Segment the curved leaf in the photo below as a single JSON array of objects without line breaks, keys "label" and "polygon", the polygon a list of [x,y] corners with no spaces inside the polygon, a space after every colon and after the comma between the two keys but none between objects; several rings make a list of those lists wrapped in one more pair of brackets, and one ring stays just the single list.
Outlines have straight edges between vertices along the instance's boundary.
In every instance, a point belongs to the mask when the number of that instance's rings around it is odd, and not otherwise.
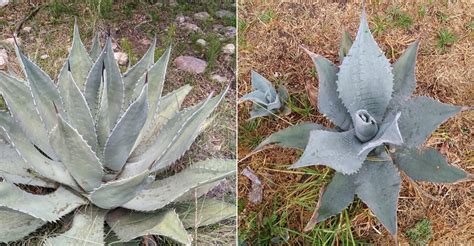
[{"label": "curved leaf", "polygon": [[0,223],[2,226],[0,229],[0,242],[6,243],[19,240],[33,232],[40,227],[46,223],[46,222],[24,213],[23,213],[3,207],[0,207]]},{"label": "curved leaf", "polygon": [[340,173],[336,173],[332,180],[319,198],[315,211],[310,220],[306,226],[304,230],[307,231],[312,230],[316,224],[329,218],[339,213],[351,204],[354,198],[355,192],[354,179],[352,175],[344,175]]},{"label": "curved leaf", "polygon": [[79,29],[77,23],[77,18],[75,19],[73,39],[72,45],[68,59],[68,61],[70,64],[70,70],[74,79],[77,83],[78,89],[83,90],[85,85],[86,79],[91,68],[93,64],[91,59],[89,56],[87,51],[82,42],[80,38]]},{"label": "curved leaf", "polygon": [[135,197],[138,192],[139,192],[148,184],[153,180],[153,177],[149,176],[149,172],[148,170],[135,176],[124,179],[117,180],[106,183],[92,192],[90,196],[90,200],[99,207],[106,209],[110,209],[115,208],[121,206]]},{"label": "curved leaf", "polygon": [[254,151],[257,151],[261,149],[265,146],[271,144],[276,144],[279,146],[286,148],[293,148],[300,149],[304,150],[308,142],[309,137],[312,130],[330,130],[323,126],[315,123],[306,122],[286,128],[270,135],[256,147]]},{"label": "curved leaf", "polygon": [[123,75],[124,88],[125,92],[125,105],[127,105],[134,101],[136,97],[133,97],[135,89],[141,78],[154,63],[154,56],[156,43],[156,39],[154,39],[150,47],[141,59]]},{"label": "curved leaf", "polygon": [[105,147],[106,141],[119,118],[121,114],[124,103],[124,85],[118,65],[115,59],[112,47],[111,39],[109,36],[104,49],[104,66],[105,70],[104,75],[104,83],[102,97],[100,104],[97,127],[99,144],[101,147]]},{"label": "curved leaf", "polygon": [[347,56],[351,47],[353,42],[351,37],[349,33],[346,31],[344,31],[341,38],[339,52],[339,61],[342,63],[344,59],[345,56]]},{"label": "curved leaf", "polygon": [[106,211],[92,206],[79,210],[75,215],[70,229],[64,233],[57,236],[48,238],[44,243],[44,245],[50,246],[59,245],[104,245],[104,227],[105,217]]},{"label": "curved leaf", "polygon": [[143,126],[146,120],[148,107],[147,100],[148,84],[142,90],[141,94],[135,102],[131,104],[113,130],[105,146],[104,155],[105,166],[115,171],[121,170],[128,158]]},{"label": "curved leaf", "polygon": [[57,127],[50,133],[50,141],[60,159],[80,186],[88,192],[92,191],[101,185],[104,173],[102,165],[95,153],[76,129],[75,129],[64,120],[59,114]]},{"label": "curved leaf", "polygon": [[6,181],[11,183],[20,184],[24,184],[45,187],[54,187],[54,183],[45,181],[38,176],[34,174],[29,165],[20,156],[17,152],[15,148],[5,143],[0,140],[0,177]]},{"label": "curved leaf", "polygon": [[424,143],[425,141],[437,127],[454,115],[461,111],[461,107],[442,103],[429,97],[420,96],[409,99],[396,110],[401,112],[401,116],[399,122],[399,127],[406,146],[409,147],[416,147]]},{"label": "curved leaf", "polygon": [[54,152],[48,141],[48,134],[36,110],[29,87],[21,81],[13,77],[7,75],[0,71],[0,91],[7,105],[10,112],[30,141],[34,144],[50,157],[55,157]]},{"label": "curved leaf", "polygon": [[56,124],[56,114],[54,108],[55,104],[61,111],[62,102],[58,90],[49,76],[35,64],[26,57],[21,51],[17,44],[15,46],[17,55],[20,63],[25,73],[36,109],[47,130],[51,131]]},{"label": "curved leaf", "polygon": [[78,207],[88,203],[84,199],[61,187],[52,193],[45,195],[35,195],[22,190],[15,185],[4,182],[0,182],[0,206],[7,207],[11,209],[25,213],[42,220],[50,222],[52,221],[56,221],[65,215],[74,210]]},{"label": "curved leaf", "polygon": [[337,89],[337,73],[339,72],[339,68],[330,61],[323,57],[315,54],[306,49],[305,48],[306,53],[310,56],[314,63],[317,71],[319,83],[318,106],[319,111],[326,116],[329,120],[342,129],[345,130],[349,129],[352,123],[351,117],[346,108],[342,102]]},{"label": "curved leaf", "polygon": [[84,138],[94,151],[97,146],[97,136],[95,126],[95,122],[92,116],[90,109],[84,96],[75,81],[72,73],[68,70],[72,64],[66,63],[61,72],[58,80],[59,86],[59,90],[63,103],[65,114],[72,127],[74,127]]},{"label": "curved leaf", "polygon": [[416,41],[410,45],[393,65],[393,76],[394,74],[392,101],[390,104],[396,103],[399,104],[404,100],[408,99],[416,88],[415,68],[417,52],[419,41]]},{"label": "curved leaf", "polygon": [[101,94],[102,89],[103,91],[104,68],[105,46],[104,48],[95,61],[90,70],[86,80],[84,91],[84,95],[91,111],[92,117],[96,120],[99,108],[100,108]]},{"label": "curved leaf", "polygon": [[365,161],[360,171],[355,176],[354,184],[356,187],[355,191],[357,195],[370,209],[374,213],[378,219],[391,234],[395,235],[397,231],[397,219],[396,214],[401,180],[397,170],[390,159],[375,161]]},{"label": "curved leaf", "polygon": [[209,198],[198,199],[197,203],[193,202],[178,205],[176,209],[185,228],[193,228],[211,225],[219,222],[223,220],[231,218],[236,216],[237,208],[232,204],[215,199]]},{"label": "curved leaf", "polygon": [[146,235],[156,235],[168,237],[179,243],[187,245],[191,243],[191,239],[175,211],[171,210],[163,210],[156,213],[145,213],[135,212],[123,209],[117,209],[108,214],[105,220],[122,242],[126,242],[138,237]]},{"label": "curved leaf", "polygon": [[90,52],[90,58],[93,60],[91,61],[96,61],[99,57],[102,49],[100,43],[100,39],[99,34],[97,31],[96,34],[94,36],[92,43],[93,43]]},{"label": "curved leaf", "polygon": [[338,74],[338,81],[337,81],[339,96],[351,115],[361,109],[365,109],[375,118],[377,122],[381,122],[388,104],[391,98],[393,86],[393,76],[389,62],[375,42],[369,29],[364,11],[361,18],[359,29],[355,40],[349,51],[348,55],[344,58]]},{"label": "curved leaf", "polygon": [[47,179],[67,185],[79,191],[79,188],[71,175],[67,170],[62,163],[50,159],[41,154],[27,138],[18,125],[6,112],[0,112],[0,129],[3,130],[3,134],[16,149],[20,155],[32,168],[36,172]]},{"label": "curved leaf", "polygon": [[397,150],[393,155],[394,157],[394,161],[400,170],[404,171],[411,179],[418,181],[425,181],[437,183],[453,183],[464,179],[468,177],[468,173],[459,168],[449,165],[446,160],[437,150],[433,149],[419,150],[415,148],[411,149],[404,148],[406,149]]},{"label": "curved leaf", "polygon": [[188,192],[206,184],[208,184],[224,178],[235,173],[235,160],[217,160],[213,159],[211,160],[203,161],[199,162],[176,174],[167,178],[153,182],[150,186],[140,192],[131,200],[121,207],[139,211],[153,211],[162,208],[180,198]]}]

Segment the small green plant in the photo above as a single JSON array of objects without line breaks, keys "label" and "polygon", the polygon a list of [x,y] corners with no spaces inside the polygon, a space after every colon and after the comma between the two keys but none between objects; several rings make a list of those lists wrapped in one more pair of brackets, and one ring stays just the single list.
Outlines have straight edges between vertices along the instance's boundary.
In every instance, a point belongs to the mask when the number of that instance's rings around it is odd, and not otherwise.
[{"label": "small green plant", "polygon": [[131,42],[130,42],[128,38],[125,37],[120,40],[120,44],[123,50],[128,55],[129,59],[129,63],[132,65],[133,65],[137,62],[137,58],[133,51]]},{"label": "small green plant", "polygon": [[[9,111],[0,111],[0,217],[0,242],[5,243],[21,239],[46,224],[68,219],[71,226],[66,232],[45,237],[44,245],[105,245],[105,235],[113,234],[118,237],[113,244],[131,241],[146,235],[162,236],[179,243],[189,245],[192,241],[187,229],[209,225],[224,219],[235,216],[235,206],[212,198],[202,198],[206,193],[226,177],[235,173],[235,162],[231,160],[210,159],[193,163],[180,172],[165,171],[185,154],[210,121],[209,117],[225,96],[227,90],[216,96],[211,96],[194,106],[181,110],[181,106],[192,86],[186,85],[162,97],[162,91],[172,48],[167,48],[158,61],[154,60],[156,39],[141,60],[121,75],[114,55],[110,36],[102,50],[97,34],[90,54],[83,46],[76,23],[70,53],[58,76],[57,84],[42,70],[24,55],[16,43],[15,50],[27,81],[0,72],[0,92],[6,102]],[[35,187],[35,191],[48,191],[34,193],[24,187]]]},{"label": "small green plant", "polygon": [[206,57],[208,64],[208,71],[211,71],[214,67],[222,49],[222,44],[220,40],[219,36],[212,34],[207,36],[208,46],[206,52]]},{"label": "small green plant", "polygon": [[126,17],[127,18],[131,18],[133,16],[133,12],[138,6],[138,2],[127,2],[129,3],[125,3],[122,7],[122,10]]},{"label": "small green plant", "polygon": [[290,110],[286,104],[289,96],[286,88],[282,86],[278,86],[278,91],[274,88],[270,81],[269,81],[261,75],[254,71],[252,71],[251,75],[252,85],[253,91],[241,97],[240,102],[249,101],[253,102],[253,107],[250,113],[250,119],[266,116],[278,113],[289,114]]},{"label": "small green plant", "polygon": [[271,22],[276,16],[276,14],[274,10],[272,9],[268,9],[263,12],[263,13],[259,18],[262,22],[267,23]]},{"label": "small green plant", "polygon": [[70,3],[60,0],[51,0],[49,4],[48,3],[48,7],[50,11],[54,17],[58,17],[64,14],[67,15],[75,15],[76,10],[75,9],[72,3]]},{"label": "small green plant", "polygon": [[113,0],[87,0],[87,5],[100,17],[106,19],[111,19],[112,17],[112,10]]},{"label": "small green plant", "polygon": [[410,241],[410,244],[413,245],[419,246],[428,245],[428,244],[431,239],[432,235],[432,229],[430,220],[426,219],[424,219],[419,222],[415,224],[412,228],[408,229],[405,234]]},{"label": "small green plant", "polygon": [[449,19],[449,16],[446,14],[440,11],[436,11],[435,14],[440,22],[446,23]]},{"label": "small green plant", "polygon": [[375,35],[381,35],[386,29],[388,25],[386,17],[380,15],[376,15],[373,19],[374,26],[371,30],[374,34]]},{"label": "small green plant", "polygon": [[418,12],[418,16],[423,17],[425,17],[427,10],[427,9],[426,5],[421,5],[419,8]]},{"label": "small green plant", "polygon": [[457,37],[447,29],[441,29],[438,33],[438,41],[437,45],[438,47],[441,51],[445,51],[447,47],[452,45],[457,41]]},{"label": "small green plant", "polygon": [[363,11],[356,38],[339,67],[328,60],[305,49],[313,61],[318,72],[319,84],[318,110],[337,126],[334,130],[315,123],[305,123],[293,126],[271,135],[254,150],[259,150],[270,143],[285,147],[305,150],[300,159],[289,168],[298,168],[315,165],[328,166],[337,172],[319,199],[313,216],[305,227],[305,231],[312,231],[317,224],[341,212],[352,203],[355,195],[364,202],[388,231],[395,236],[397,232],[397,205],[401,181],[399,171],[403,171],[412,179],[440,183],[451,183],[468,179],[468,174],[460,169],[449,165],[446,159],[434,148],[422,149],[418,148],[439,125],[462,110],[462,107],[441,103],[431,98],[422,96],[411,96],[416,86],[415,65],[418,41],[410,45],[394,64],[390,64],[375,41],[369,29],[365,14]]},{"label": "small green plant", "polygon": [[412,18],[408,13],[404,12],[398,8],[397,7],[393,7],[388,10],[388,14],[390,15],[392,22],[394,26],[402,28],[407,29],[411,27],[413,23],[413,19]]}]

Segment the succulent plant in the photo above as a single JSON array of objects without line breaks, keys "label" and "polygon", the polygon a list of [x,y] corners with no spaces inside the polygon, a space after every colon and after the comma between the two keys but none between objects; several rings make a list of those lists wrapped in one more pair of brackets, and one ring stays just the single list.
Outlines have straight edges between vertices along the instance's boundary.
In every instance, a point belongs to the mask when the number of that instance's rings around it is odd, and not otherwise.
[{"label": "succulent plant", "polygon": [[[16,44],[16,52],[27,81],[0,72],[0,91],[8,106],[8,110],[0,113],[0,176],[3,180],[0,184],[0,242],[8,242],[21,239],[47,223],[58,221],[68,214],[73,216],[71,227],[65,233],[46,239],[45,245],[77,245],[104,244],[104,235],[109,233],[104,227],[105,221],[121,243],[145,235],[161,235],[183,244],[190,244],[191,240],[186,230],[191,227],[204,225],[235,216],[235,206],[212,198],[200,198],[224,179],[235,172],[235,161],[229,160],[211,159],[194,163],[179,173],[164,172],[186,152],[197,137],[210,122],[209,116],[221,101],[228,90],[215,97],[210,96],[195,106],[181,110],[181,104],[192,87],[186,85],[166,95],[161,96],[171,49],[167,49],[158,61],[154,62],[156,39],[141,60],[122,75],[114,58],[110,36],[101,52],[99,40],[97,35],[90,55],[83,46],[76,23],[70,53],[58,76],[57,84],[52,81],[48,75],[24,55]],[[30,193],[30,186],[51,188],[42,193]]]},{"label": "succulent plant", "polygon": [[269,144],[305,150],[300,158],[291,168],[296,168],[314,165],[323,165],[336,170],[335,175],[320,197],[316,209],[305,230],[310,230],[318,223],[339,213],[351,203],[356,195],[363,201],[391,234],[396,236],[397,228],[396,213],[400,187],[400,170],[413,180],[441,183],[451,183],[467,179],[469,175],[461,169],[449,165],[444,157],[433,148],[419,148],[437,127],[450,117],[466,108],[445,104],[424,96],[411,96],[416,86],[415,73],[415,65],[418,41],[412,43],[395,63],[391,64],[377,45],[369,29],[365,14],[363,11],[359,28],[353,44],[348,34],[344,35],[340,51],[342,65],[338,67],[330,61],[305,49],[315,64],[319,78],[318,109],[336,126],[333,130],[314,123],[304,123],[287,128],[271,135],[258,146],[258,150]]},{"label": "succulent plant", "polygon": [[274,88],[270,81],[269,81],[261,75],[254,71],[252,71],[251,74],[252,87],[253,91],[241,97],[241,102],[246,101],[253,101],[252,111],[250,113],[250,119],[252,119],[282,112],[283,114],[287,114],[291,111],[289,109],[285,103],[288,98],[288,93],[285,87],[281,85],[278,87],[278,91]]}]

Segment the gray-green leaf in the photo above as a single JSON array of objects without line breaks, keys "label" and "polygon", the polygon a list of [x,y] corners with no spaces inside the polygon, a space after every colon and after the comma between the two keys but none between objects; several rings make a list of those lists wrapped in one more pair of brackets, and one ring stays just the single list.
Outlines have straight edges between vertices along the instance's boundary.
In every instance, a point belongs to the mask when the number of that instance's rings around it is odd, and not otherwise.
[{"label": "gray-green leaf", "polygon": [[367,23],[365,13],[363,11],[359,28],[355,41],[343,61],[339,71],[337,85],[340,98],[352,116],[357,110],[364,109],[368,111],[378,122],[382,121],[386,108],[391,98],[393,86],[393,76],[389,62],[374,40]]},{"label": "gray-green leaf", "polygon": [[345,130],[349,129],[352,123],[351,117],[348,112],[341,99],[337,90],[337,73],[339,72],[339,68],[330,61],[323,57],[315,54],[306,49],[305,48],[306,53],[310,56],[314,63],[317,70],[319,83],[318,106],[319,111],[325,115],[329,120],[342,129]]},{"label": "gray-green leaf", "polygon": [[6,243],[19,240],[33,232],[40,227],[46,223],[46,222],[24,213],[19,212],[5,207],[0,207],[0,223],[2,226],[0,229],[0,242]]},{"label": "gray-green leaf", "polygon": [[177,211],[185,228],[193,228],[205,226],[214,224],[226,219],[228,219],[236,216],[236,207],[232,204],[219,200],[211,198],[202,198],[197,201],[197,203],[191,202],[186,203],[177,205]]},{"label": "gray-green leaf", "polygon": [[172,210],[162,210],[156,213],[145,213],[135,212],[124,209],[117,209],[108,214],[105,220],[122,242],[126,242],[138,237],[146,235],[156,235],[168,237],[179,243],[187,245],[191,243],[191,239],[185,229],[176,212]]},{"label": "gray-green leaf", "polygon": [[126,203],[123,207],[134,210],[143,211],[153,211],[162,208],[178,199],[190,191],[206,184],[211,183],[224,178],[235,173],[235,160],[224,160],[212,159],[205,161],[201,161],[174,175],[164,179],[155,181],[145,189],[138,193],[136,197]]},{"label": "gray-green leaf", "polygon": [[339,51],[339,61],[342,63],[344,59],[344,57],[348,54],[353,42],[352,43],[352,39],[349,33],[350,32],[344,31],[341,39]]},{"label": "gray-green leaf", "polygon": [[437,183],[453,183],[464,179],[469,175],[464,171],[456,167],[449,165],[444,157],[435,149],[431,149],[419,150],[415,148],[410,149],[404,148],[405,149],[396,150],[394,154],[394,162],[396,163],[400,170],[404,171],[411,179],[418,181],[425,181]]},{"label": "gray-green leaf", "polygon": [[100,39],[99,34],[97,31],[92,42],[93,43],[90,52],[90,56],[92,60],[92,61],[96,61],[97,59],[100,55],[102,49],[100,43]]},{"label": "gray-green leaf", "polygon": [[394,76],[393,87],[392,101],[390,104],[396,103],[399,104],[404,100],[408,99],[416,88],[415,68],[417,52],[419,41],[416,41],[408,47],[405,51],[393,65],[393,69],[392,71]]},{"label": "gray-green leaf", "polygon": [[73,39],[72,47],[69,54],[68,61],[70,64],[71,72],[75,81],[76,81],[78,86],[80,90],[83,90],[89,71],[92,66],[92,61],[88,54],[88,53],[82,42],[80,38],[79,29],[77,23],[77,18],[75,21]]}]

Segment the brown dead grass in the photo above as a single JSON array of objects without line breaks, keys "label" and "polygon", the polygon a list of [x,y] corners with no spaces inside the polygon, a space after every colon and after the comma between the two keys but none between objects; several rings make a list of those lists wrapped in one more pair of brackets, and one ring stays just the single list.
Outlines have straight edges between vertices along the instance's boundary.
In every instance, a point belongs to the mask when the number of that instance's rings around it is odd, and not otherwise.
[{"label": "brown dead grass", "polygon": [[[291,94],[305,94],[305,81],[317,86],[317,79],[309,73],[314,68],[311,61],[298,45],[303,45],[337,63],[339,43],[342,30],[347,29],[354,38],[359,22],[360,4],[349,3],[345,4],[336,3],[322,4],[264,3],[243,0],[239,7],[239,19],[247,24],[245,31],[239,33],[245,41],[239,48],[239,97],[250,91],[250,70],[254,69],[272,81],[283,81]],[[408,45],[417,39],[421,40],[417,63],[417,86],[415,94],[430,96],[443,102],[459,105],[474,105],[474,33],[468,26],[473,21],[474,5],[467,0],[428,4],[424,1],[399,1],[395,4],[386,3],[366,3],[370,27],[374,26],[373,20],[376,15],[386,15],[385,10],[394,5],[413,16],[413,25],[407,29],[388,26],[384,32],[374,37],[392,63]],[[422,192],[416,190],[404,176],[401,190],[398,208],[399,242],[406,244],[403,232],[424,217],[432,221],[433,231],[432,245],[469,245],[474,243],[474,186],[472,182],[449,185],[438,185],[419,182]],[[274,196],[279,195],[285,197],[292,192],[287,188],[302,181],[302,174],[269,171],[277,165],[282,171],[298,157],[295,151],[277,148],[260,152],[240,162],[239,171],[246,167],[252,168],[264,183],[264,201],[259,205],[246,207],[240,217],[240,229],[247,226],[246,218],[250,212],[265,213]],[[427,142],[426,146],[437,148],[446,156],[451,164],[461,167],[472,174],[474,170],[474,131],[472,127],[474,122],[474,111],[462,113],[442,125]],[[366,212],[352,215],[351,220],[355,237],[367,240],[378,245],[388,245],[394,242],[364,206]],[[294,205],[288,219],[290,229],[301,231],[313,212]],[[266,136],[290,125],[282,120],[265,118],[253,135]],[[437,33],[444,27],[458,36],[457,41],[443,53],[437,47]],[[331,125],[316,109],[310,118],[293,113],[283,119],[293,124],[308,121]],[[246,177],[239,176],[239,197],[246,197],[251,185]],[[241,104],[239,108],[239,122],[244,122],[248,117],[248,104]],[[275,11],[276,17],[267,23],[258,18],[268,9]],[[238,154],[240,160],[251,152],[251,147],[239,143]],[[420,17],[418,12],[423,5],[427,6],[425,17]],[[441,12],[450,17],[444,22],[436,15]],[[291,238],[289,242],[297,242],[302,238]],[[374,226],[383,233],[378,234]]]}]

